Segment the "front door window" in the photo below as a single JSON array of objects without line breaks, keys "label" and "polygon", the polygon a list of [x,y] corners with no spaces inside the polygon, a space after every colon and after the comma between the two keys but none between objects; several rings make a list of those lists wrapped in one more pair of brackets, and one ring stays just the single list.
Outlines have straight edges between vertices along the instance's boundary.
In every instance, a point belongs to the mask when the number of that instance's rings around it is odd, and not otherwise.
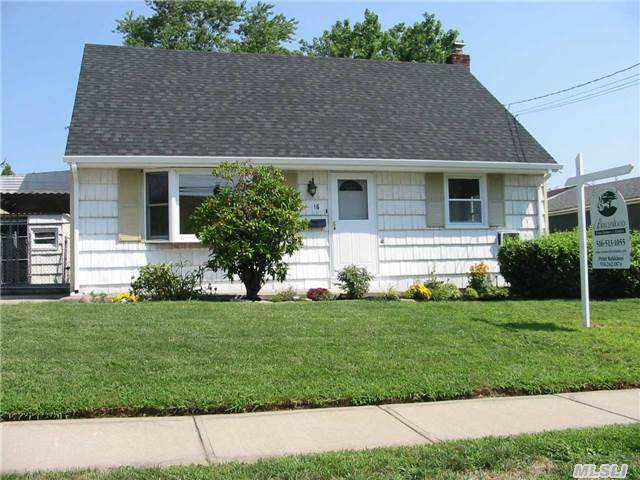
[{"label": "front door window", "polygon": [[367,180],[352,179],[346,180],[338,180],[338,208],[339,220],[368,220],[368,203]]}]

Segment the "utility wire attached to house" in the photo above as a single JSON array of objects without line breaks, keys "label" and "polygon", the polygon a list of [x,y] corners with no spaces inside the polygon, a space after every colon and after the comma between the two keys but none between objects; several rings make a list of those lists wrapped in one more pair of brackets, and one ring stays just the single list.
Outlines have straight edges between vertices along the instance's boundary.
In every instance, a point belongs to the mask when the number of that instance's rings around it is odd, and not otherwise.
[{"label": "utility wire attached to house", "polygon": [[515,113],[515,115],[521,115],[540,112],[557,108],[575,103],[577,103],[613,93],[625,89],[640,85],[640,79],[630,82],[624,83],[615,87],[604,89],[587,95],[583,95],[573,99],[564,98],[554,102],[551,102],[546,106],[540,108],[534,107],[520,111]]},{"label": "utility wire attached to house", "polygon": [[[588,100],[629,88],[633,87],[640,84],[640,73],[636,73],[631,75],[585,90],[540,104],[530,106],[514,113],[517,116],[523,114],[535,113],[553,109],[572,104]],[[535,101],[568,92],[610,78],[638,67],[640,63],[637,63],[630,66],[586,82],[553,92],[509,103],[506,109],[510,109],[511,106]]]}]

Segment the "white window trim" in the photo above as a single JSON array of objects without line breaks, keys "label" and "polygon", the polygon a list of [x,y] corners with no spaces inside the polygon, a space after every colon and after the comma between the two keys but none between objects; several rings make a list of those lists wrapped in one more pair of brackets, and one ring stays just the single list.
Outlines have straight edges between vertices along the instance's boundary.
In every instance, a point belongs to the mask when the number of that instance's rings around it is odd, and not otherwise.
[{"label": "white window trim", "polygon": [[[488,222],[486,176],[485,174],[475,175],[466,175],[444,174],[444,181],[445,226],[445,228],[488,228]],[[472,179],[479,180],[481,209],[482,222],[450,222],[449,201],[450,201],[448,184],[450,179]]]},{"label": "white window trim", "polygon": [[[198,239],[195,234],[181,234],[179,221],[180,217],[179,206],[179,174],[210,175],[213,169],[209,168],[159,168],[157,169],[144,169],[143,174],[144,206],[143,211],[144,238],[146,243],[192,243],[197,244],[201,243]],[[165,172],[168,174],[168,190],[169,196],[168,200],[169,208],[169,239],[147,239],[147,196],[146,173],[158,173]]]},{"label": "white window trim", "polygon": [[172,169],[173,179],[170,172],[170,184],[171,207],[173,211],[173,217],[176,221],[171,221],[171,226],[173,242],[182,243],[200,243],[195,234],[180,234],[180,211],[179,174],[206,175],[211,175],[212,171],[211,167],[210,169],[201,168],[200,169],[192,168]]},{"label": "white window trim", "polygon": [[[50,252],[59,250],[59,237],[60,233],[58,227],[37,227],[31,226],[31,249],[41,251],[48,251]],[[50,232],[54,234],[55,241],[53,245],[51,244],[39,244],[35,243],[35,239],[36,233],[41,233],[44,232]]]}]

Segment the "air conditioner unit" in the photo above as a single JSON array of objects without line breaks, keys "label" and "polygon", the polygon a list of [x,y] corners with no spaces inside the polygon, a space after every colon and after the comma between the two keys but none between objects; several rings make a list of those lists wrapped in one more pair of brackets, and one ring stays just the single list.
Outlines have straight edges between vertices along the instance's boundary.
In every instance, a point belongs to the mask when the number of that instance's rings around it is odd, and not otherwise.
[{"label": "air conditioner unit", "polygon": [[498,242],[498,246],[502,246],[507,239],[519,239],[520,237],[520,233],[516,231],[499,231],[498,234],[497,238]]}]

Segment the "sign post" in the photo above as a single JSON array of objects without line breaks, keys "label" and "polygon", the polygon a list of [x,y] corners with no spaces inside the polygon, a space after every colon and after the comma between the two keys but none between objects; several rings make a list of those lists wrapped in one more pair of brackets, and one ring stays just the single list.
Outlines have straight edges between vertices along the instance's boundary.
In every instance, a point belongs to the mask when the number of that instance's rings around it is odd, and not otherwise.
[{"label": "sign post", "polygon": [[[585,184],[597,180],[606,179],[619,176],[624,175],[632,171],[633,165],[629,164],[588,174],[583,174],[583,168],[582,155],[579,153],[576,158],[576,176],[568,179],[564,185],[568,187],[575,186],[577,195],[578,220],[579,242],[580,266],[581,293],[582,311],[582,325],[587,328],[591,327],[589,300],[588,267],[585,206],[584,189]],[[592,217],[592,224],[594,220]]]},{"label": "sign post", "polygon": [[[577,192],[578,223],[579,235],[579,249],[581,292],[582,316],[583,326],[587,328],[591,326],[590,316],[589,293],[587,248],[586,227],[585,198],[584,191],[584,183],[579,183],[576,188]],[[579,153],[576,158],[576,174],[579,178],[583,173],[583,168],[582,155]]]}]

